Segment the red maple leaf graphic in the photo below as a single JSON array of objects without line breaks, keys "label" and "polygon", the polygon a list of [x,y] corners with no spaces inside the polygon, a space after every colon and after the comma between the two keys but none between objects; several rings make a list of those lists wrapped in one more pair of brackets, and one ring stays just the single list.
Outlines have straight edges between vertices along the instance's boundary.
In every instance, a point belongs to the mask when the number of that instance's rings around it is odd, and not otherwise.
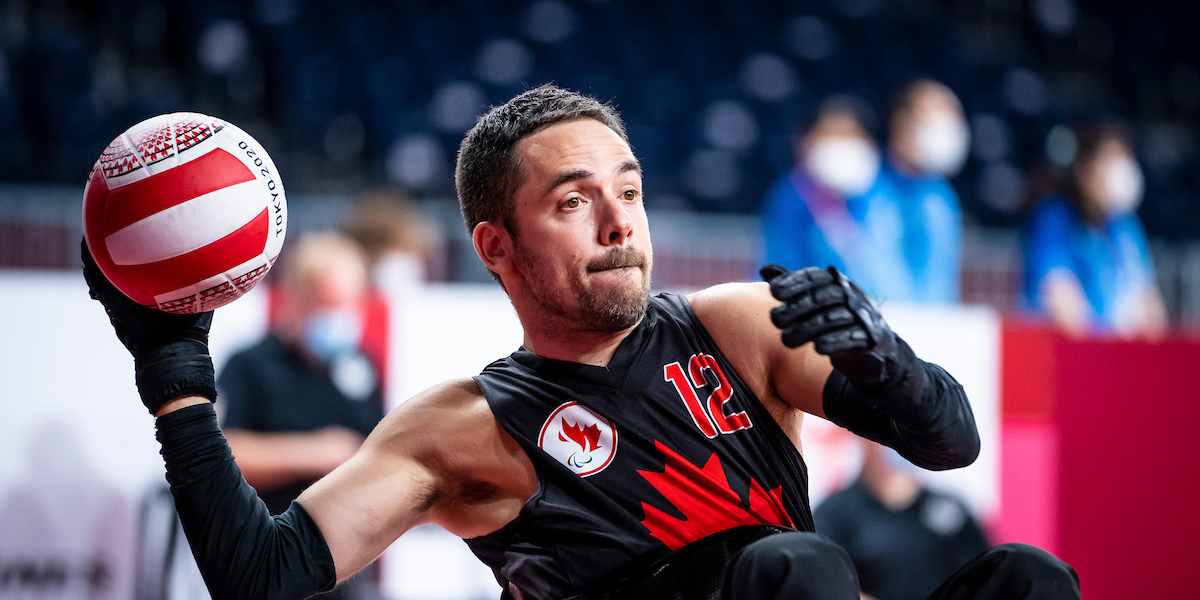
[{"label": "red maple leaf graphic", "polygon": [[794,523],[782,505],[782,485],[768,492],[754,478],[750,479],[749,507],[744,506],[737,493],[731,489],[718,456],[714,452],[701,469],[656,440],[656,447],[665,455],[666,467],[664,472],[638,471],[686,517],[681,520],[644,502],[642,504],[646,517],[642,521],[652,535],[662,541],[672,550],[676,550],[691,542],[712,534],[742,525],[771,524],[795,528]]},{"label": "red maple leaf graphic", "polygon": [[563,417],[562,422],[562,430],[559,436],[561,441],[573,441],[581,447],[584,455],[599,447],[600,430],[594,423],[584,428],[576,424],[568,424]]}]

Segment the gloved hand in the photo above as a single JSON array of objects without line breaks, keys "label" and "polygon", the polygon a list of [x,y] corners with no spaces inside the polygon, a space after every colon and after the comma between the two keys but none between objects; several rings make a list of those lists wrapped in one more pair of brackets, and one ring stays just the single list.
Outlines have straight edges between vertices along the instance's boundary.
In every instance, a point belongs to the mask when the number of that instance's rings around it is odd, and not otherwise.
[{"label": "gloved hand", "polygon": [[811,341],[817,352],[830,356],[831,364],[853,384],[867,390],[883,388],[910,371],[918,360],[906,344],[893,333],[881,316],[876,305],[858,286],[832,266],[824,269],[812,267],[794,271],[772,264],[763,267],[759,274],[769,283],[772,296],[784,303],[770,311],[772,323],[782,331],[782,342],[793,349]]},{"label": "gloved hand", "polygon": [[201,395],[213,401],[216,397],[215,373],[208,347],[208,337],[213,315],[212,311],[196,314],[169,314],[138,304],[124,295],[111,284],[99,269],[84,242],[80,245],[84,276],[88,284],[90,296],[104,306],[118,338],[134,358],[136,384],[143,402],[152,415],[168,402],[183,395]]}]

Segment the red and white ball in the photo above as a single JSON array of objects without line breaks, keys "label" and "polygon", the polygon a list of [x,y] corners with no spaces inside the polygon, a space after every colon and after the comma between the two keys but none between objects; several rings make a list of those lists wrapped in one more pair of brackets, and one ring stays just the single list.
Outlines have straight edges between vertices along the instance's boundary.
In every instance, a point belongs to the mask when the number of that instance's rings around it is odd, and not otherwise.
[{"label": "red and white ball", "polygon": [[169,313],[195,313],[215,309],[245,294],[267,273],[279,254],[286,233],[287,209],[283,186],[275,166],[263,148],[246,132],[220,119],[196,113],[175,113],[154,117],[137,124],[109,144],[95,164],[85,191],[83,211],[85,240],[101,271],[114,286],[134,301]]}]

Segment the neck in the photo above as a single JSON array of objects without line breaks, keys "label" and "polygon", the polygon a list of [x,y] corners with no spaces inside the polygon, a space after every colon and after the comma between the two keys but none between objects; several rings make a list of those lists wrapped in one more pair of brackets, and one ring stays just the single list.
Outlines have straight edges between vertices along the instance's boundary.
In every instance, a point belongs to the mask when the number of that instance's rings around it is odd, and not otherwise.
[{"label": "neck", "polygon": [[1084,198],[1079,204],[1080,210],[1080,215],[1084,221],[1094,228],[1099,229],[1103,229],[1107,224],[1111,217],[1100,207],[1098,202],[1094,202]]},{"label": "neck", "polygon": [[873,468],[864,468],[860,478],[877,501],[891,511],[898,511],[906,509],[914,503],[921,490],[921,483],[914,475],[879,466]]},{"label": "neck", "polygon": [[521,318],[524,331],[523,345],[527,350],[545,358],[603,367],[607,366],[620,343],[636,328],[637,324],[626,329],[615,332],[573,331],[564,328],[548,327],[550,320],[541,319],[535,324]]},{"label": "neck", "polygon": [[901,174],[911,178],[922,178],[927,176],[924,172],[904,157],[901,152],[891,149],[889,153],[890,164],[895,170]]}]

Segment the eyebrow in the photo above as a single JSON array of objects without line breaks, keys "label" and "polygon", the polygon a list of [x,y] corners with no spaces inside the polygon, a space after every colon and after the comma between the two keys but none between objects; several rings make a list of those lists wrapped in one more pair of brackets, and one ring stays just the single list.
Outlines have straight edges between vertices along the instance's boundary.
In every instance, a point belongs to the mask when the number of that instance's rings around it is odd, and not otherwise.
[{"label": "eyebrow", "polygon": [[[546,193],[550,193],[555,189],[562,185],[570,182],[589,178],[595,176],[592,171],[584,169],[579,169],[562,173],[547,188]],[[640,175],[642,171],[639,163],[635,160],[627,160],[617,167],[614,174],[618,176],[631,171],[635,171]]]},{"label": "eyebrow", "polygon": [[636,160],[628,160],[621,164],[616,171],[616,175],[620,175],[630,171],[636,171],[640,176],[642,172],[640,165]]}]

